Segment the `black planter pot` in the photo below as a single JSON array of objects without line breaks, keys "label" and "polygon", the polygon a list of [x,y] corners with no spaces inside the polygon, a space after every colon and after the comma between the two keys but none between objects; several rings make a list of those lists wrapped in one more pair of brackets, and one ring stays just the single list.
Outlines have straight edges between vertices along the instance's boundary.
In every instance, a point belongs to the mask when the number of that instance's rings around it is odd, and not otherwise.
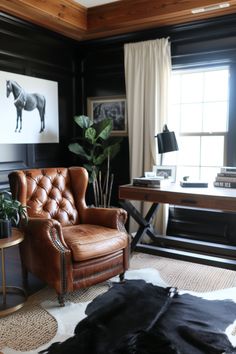
[{"label": "black planter pot", "polygon": [[9,220],[4,220],[0,219],[0,239],[9,237],[10,235],[11,237],[12,232],[12,228],[11,221]]}]

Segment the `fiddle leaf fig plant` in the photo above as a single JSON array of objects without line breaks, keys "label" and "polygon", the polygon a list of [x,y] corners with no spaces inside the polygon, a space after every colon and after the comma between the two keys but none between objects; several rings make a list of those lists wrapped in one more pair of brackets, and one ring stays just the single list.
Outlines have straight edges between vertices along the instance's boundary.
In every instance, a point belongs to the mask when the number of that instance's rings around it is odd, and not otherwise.
[{"label": "fiddle leaf fig plant", "polygon": [[120,149],[120,144],[123,138],[111,137],[111,133],[113,128],[113,122],[111,118],[107,118],[97,123],[87,116],[83,115],[73,117],[74,121],[81,129],[81,135],[75,138],[75,141],[68,145],[69,150],[80,157],[83,165],[89,172],[89,180],[93,185],[95,201],[95,205],[108,206],[114,177],[112,174],[110,177],[110,160],[116,156]]}]

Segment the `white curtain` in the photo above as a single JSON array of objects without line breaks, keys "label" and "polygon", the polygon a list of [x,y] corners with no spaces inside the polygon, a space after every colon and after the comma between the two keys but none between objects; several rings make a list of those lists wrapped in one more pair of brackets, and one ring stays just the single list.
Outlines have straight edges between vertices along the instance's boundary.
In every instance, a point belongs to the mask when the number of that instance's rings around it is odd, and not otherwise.
[{"label": "white curtain", "polygon": [[[125,62],[125,70],[126,90],[128,121],[130,159],[130,178],[138,177],[144,174],[144,171],[151,171],[154,164],[158,164],[156,160],[157,154],[157,144],[155,135],[162,131],[163,127],[167,120],[168,109],[169,87],[171,68],[171,63],[170,44],[167,37],[160,39],[136,43],[125,44],[124,48]],[[159,225],[160,231],[165,232],[163,229],[164,222],[163,224],[163,215],[159,215]],[[133,223],[130,232],[135,231],[135,227]],[[140,203],[136,202],[136,207],[140,210]]]}]

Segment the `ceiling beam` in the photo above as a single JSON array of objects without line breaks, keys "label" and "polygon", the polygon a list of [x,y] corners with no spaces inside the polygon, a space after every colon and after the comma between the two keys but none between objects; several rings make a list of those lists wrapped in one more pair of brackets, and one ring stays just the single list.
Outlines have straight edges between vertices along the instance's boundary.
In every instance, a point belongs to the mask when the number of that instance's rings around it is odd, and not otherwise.
[{"label": "ceiling beam", "polygon": [[87,28],[87,9],[72,0],[0,0],[0,11],[4,12],[38,25],[72,38],[79,40],[83,37]]},{"label": "ceiling beam", "polygon": [[[0,10],[20,18],[57,32],[79,41],[82,40],[95,38],[130,32],[148,28],[165,26],[208,18],[227,14],[236,13],[236,0],[142,0],[123,0],[108,4],[87,9],[81,5],[71,0],[0,0]],[[190,11],[194,8],[199,8],[218,4],[228,2],[231,6],[215,10],[194,14]]]},{"label": "ceiling beam", "polygon": [[[104,36],[108,33],[112,34],[116,34],[150,28],[182,23],[219,16],[232,13],[236,13],[236,0],[219,0],[177,0],[124,0],[105,5],[94,7],[88,9],[88,18],[87,31],[85,35],[88,38],[92,38]],[[195,8],[199,8],[227,2],[231,6],[220,9],[194,14],[190,11]]]}]

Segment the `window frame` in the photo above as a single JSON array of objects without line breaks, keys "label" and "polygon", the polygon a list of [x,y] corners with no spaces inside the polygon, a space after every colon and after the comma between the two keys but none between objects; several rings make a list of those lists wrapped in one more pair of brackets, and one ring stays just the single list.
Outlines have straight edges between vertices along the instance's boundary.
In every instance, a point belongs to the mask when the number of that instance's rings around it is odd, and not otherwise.
[{"label": "window frame", "polygon": [[[179,136],[184,137],[184,136],[191,137],[191,136],[203,137],[222,136],[224,140],[223,152],[223,164],[228,165],[230,160],[228,152],[229,145],[229,132],[232,125],[231,113],[232,111],[231,107],[232,93],[231,73],[232,69],[232,64],[227,60],[222,60],[215,62],[203,62],[193,63],[195,62],[185,64],[183,63],[176,65],[172,65],[172,72],[177,72],[181,73],[189,71],[190,72],[195,72],[193,71],[200,72],[205,70],[203,69],[208,69],[213,71],[218,68],[222,69],[226,68],[229,73],[228,85],[229,83],[228,100],[228,114],[227,129],[226,131],[208,132],[199,131],[197,132],[191,132],[181,133],[179,130]],[[191,166],[198,168],[200,174],[201,167],[208,167],[200,164]],[[187,167],[190,165],[184,165],[178,164],[183,167]],[[236,76],[236,62],[235,64],[235,78]],[[236,130],[236,122],[235,124],[235,132]]]}]

